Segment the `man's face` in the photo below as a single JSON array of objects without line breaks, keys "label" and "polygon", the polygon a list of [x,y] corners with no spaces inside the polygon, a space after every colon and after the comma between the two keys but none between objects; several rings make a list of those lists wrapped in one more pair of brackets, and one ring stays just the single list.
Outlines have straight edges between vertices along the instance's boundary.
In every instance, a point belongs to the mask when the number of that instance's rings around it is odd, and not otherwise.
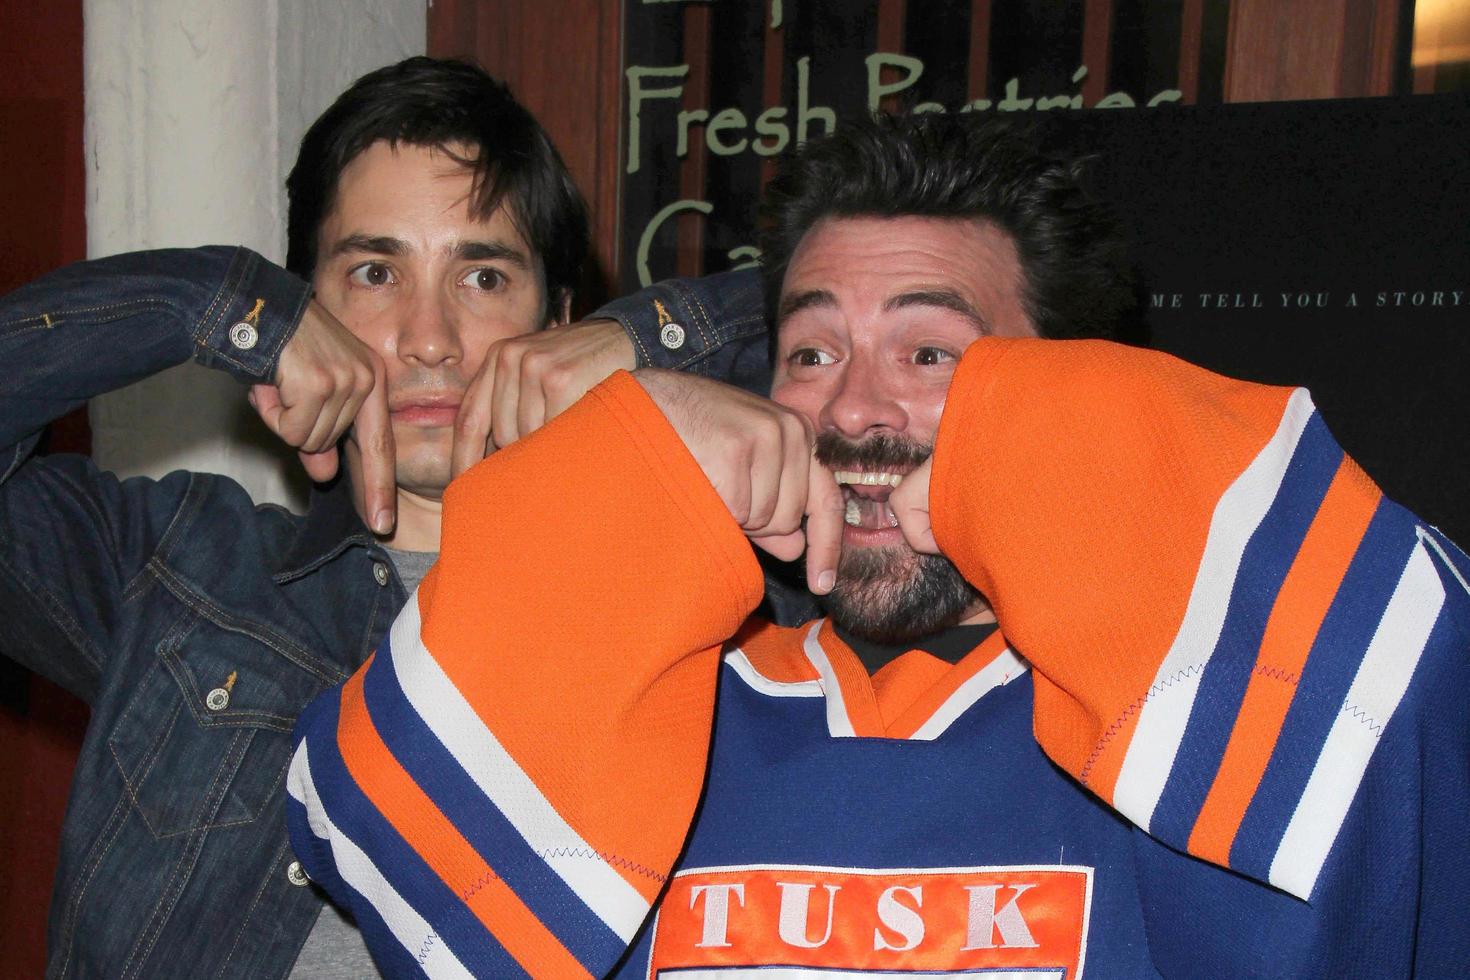
[{"label": "man's face", "polygon": [[[399,489],[437,500],[449,482],[454,419],[465,392],[494,341],[536,331],[547,324],[543,266],[501,205],[485,220],[470,215],[471,172],[440,149],[378,141],[352,160],[339,176],[335,204],[320,228],[313,284],[320,302],[384,360],[396,456],[396,477]],[[465,147],[454,147],[457,156],[471,156]]]},{"label": "man's face", "polygon": [[804,235],[789,263],[781,293],[778,350],[772,398],[806,416],[817,429],[819,461],[838,474],[847,506],[842,559],[828,609],[838,623],[860,636],[886,643],[905,642],[965,620],[987,618],[988,607],[945,558],[919,555],[907,546],[886,503],[893,478],[915,468],[931,451],[951,377],[963,349],[982,336],[1037,336],[1022,303],[1022,272],[1011,236],[986,221],[906,216],[894,218],[828,218]]}]

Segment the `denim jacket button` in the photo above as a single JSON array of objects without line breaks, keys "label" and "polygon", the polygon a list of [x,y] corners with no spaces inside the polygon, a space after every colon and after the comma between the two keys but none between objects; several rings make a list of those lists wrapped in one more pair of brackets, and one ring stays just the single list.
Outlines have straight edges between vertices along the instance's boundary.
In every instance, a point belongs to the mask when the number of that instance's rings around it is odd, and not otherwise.
[{"label": "denim jacket button", "polygon": [[233,345],[239,350],[247,351],[255,347],[258,340],[258,332],[254,325],[244,321],[233,324],[229,331],[229,337]]},{"label": "denim jacket button", "polygon": [[389,573],[386,565],[381,562],[374,562],[373,567],[373,575],[375,580],[379,586],[387,586],[389,579]]},{"label": "denim jacket button", "polygon": [[666,324],[661,328],[659,336],[660,342],[667,350],[678,350],[683,346],[686,336],[684,328],[676,322],[671,322]]},{"label": "denim jacket button", "polygon": [[298,887],[307,885],[310,880],[299,861],[293,860],[288,866],[286,874],[289,883]]},{"label": "denim jacket button", "polygon": [[225,709],[228,705],[230,697],[229,691],[225,688],[219,687],[212,690],[206,695],[205,702],[206,706],[209,710],[217,712]]}]

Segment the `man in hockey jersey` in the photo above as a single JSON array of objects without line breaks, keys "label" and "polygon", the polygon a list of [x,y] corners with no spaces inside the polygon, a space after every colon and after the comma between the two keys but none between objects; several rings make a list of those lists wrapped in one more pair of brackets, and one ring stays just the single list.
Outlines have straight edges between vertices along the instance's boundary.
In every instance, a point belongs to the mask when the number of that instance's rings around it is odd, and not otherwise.
[{"label": "man in hockey jersey", "polygon": [[[778,322],[775,402],[654,371],[615,375],[556,421],[468,473],[447,495],[442,554],[371,664],[303,715],[290,780],[293,847],[312,875],[354,910],[385,972],[404,975],[665,976],[1441,976],[1464,957],[1470,857],[1458,825],[1467,797],[1467,561],[1449,542],[1387,499],[1333,441],[1305,392],[1231,382],[1162,355],[1094,340],[1048,340],[1111,318],[1116,259],[1086,247],[1096,226],[1071,172],[1004,129],[963,116],[849,124],[787,163],[774,185],[765,261]],[[749,540],[787,558],[805,546],[811,590],[828,594],[830,618],[793,630],[746,622],[762,583]]]}]

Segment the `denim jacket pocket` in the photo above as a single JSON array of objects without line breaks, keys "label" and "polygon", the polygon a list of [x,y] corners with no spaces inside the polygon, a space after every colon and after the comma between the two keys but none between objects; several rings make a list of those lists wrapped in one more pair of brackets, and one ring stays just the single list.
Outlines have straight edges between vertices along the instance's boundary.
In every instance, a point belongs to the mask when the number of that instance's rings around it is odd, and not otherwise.
[{"label": "denim jacket pocket", "polygon": [[329,683],[273,648],[261,635],[224,626],[191,612],[156,645],[156,653],[111,732],[108,745],[135,807],[154,836],[160,838],[254,821],[276,798],[273,794],[290,761],[290,733],[299,709]]}]

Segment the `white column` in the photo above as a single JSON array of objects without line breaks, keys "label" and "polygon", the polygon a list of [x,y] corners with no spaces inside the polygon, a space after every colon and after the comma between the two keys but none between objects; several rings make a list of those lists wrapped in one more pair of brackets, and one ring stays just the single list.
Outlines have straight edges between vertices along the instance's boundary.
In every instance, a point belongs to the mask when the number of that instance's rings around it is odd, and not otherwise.
[{"label": "white column", "polygon": [[[245,245],[278,262],[284,261],[286,212],[283,185],[302,132],[342,89],[363,72],[425,50],[425,0],[84,0],[88,254],[93,257],[140,249],[220,243]],[[293,458],[249,411],[241,386],[223,374],[185,365],[91,402],[96,463],[123,476],[158,476],[179,468],[223,473],[242,483],[257,501],[276,501],[300,510],[306,486]]]}]

